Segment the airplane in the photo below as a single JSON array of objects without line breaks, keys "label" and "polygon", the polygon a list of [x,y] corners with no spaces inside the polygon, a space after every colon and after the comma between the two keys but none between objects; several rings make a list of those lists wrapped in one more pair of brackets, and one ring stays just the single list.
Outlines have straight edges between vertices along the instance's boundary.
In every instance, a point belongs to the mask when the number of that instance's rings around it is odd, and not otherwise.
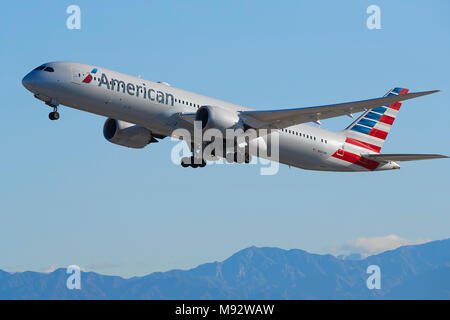
[{"label": "airplane", "polygon": [[[107,117],[103,129],[104,138],[111,143],[131,148],[141,148],[170,136],[177,129],[184,128],[190,132],[194,131],[196,121],[201,124],[202,131],[212,128],[222,131],[233,129],[240,129],[244,132],[251,129],[265,133],[265,137],[259,136],[248,142],[248,146],[257,140],[273,138],[278,144],[278,162],[286,165],[309,170],[350,172],[359,171],[375,171],[397,169],[401,168],[397,162],[449,157],[437,154],[384,154],[380,152],[397,115],[403,101],[438,92],[438,90],[410,93],[406,88],[393,88],[382,97],[372,99],[320,106],[274,110],[256,110],[173,87],[166,82],[154,82],[92,65],[73,62],[51,62],[40,65],[27,74],[22,81],[23,86],[37,98],[54,109],[49,114],[50,121],[59,119],[58,107],[62,105]],[[347,115],[351,117],[357,112],[364,112],[346,128],[338,132],[332,132],[307,123],[313,122],[321,125],[320,120]],[[194,138],[190,143],[191,157],[183,158],[180,164],[184,167],[204,167],[206,162],[198,152],[200,147]],[[244,153],[244,160],[240,161],[236,149],[232,149],[234,161],[249,163],[252,156],[271,158],[248,147]],[[265,148],[269,148],[270,143],[266,143]]]}]

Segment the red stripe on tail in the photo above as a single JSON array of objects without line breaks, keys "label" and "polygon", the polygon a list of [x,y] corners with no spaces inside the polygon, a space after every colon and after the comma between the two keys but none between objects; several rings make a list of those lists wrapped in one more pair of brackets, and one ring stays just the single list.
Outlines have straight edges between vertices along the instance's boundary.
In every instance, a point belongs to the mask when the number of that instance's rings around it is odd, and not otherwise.
[{"label": "red stripe on tail", "polygon": [[380,139],[385,140],[388,134],[387,132],[383,131],[373,128],[368,134],[368,135],[373,136]]},{"label": "red stripe on tail", "polygon": [[349,138],[347,137],[345,142],[348,143],[373,151],[379,153],[381,149],[381,147],[370,144],[356,139]]},{"label": "red stripe on tail", "polygon": [[332,156],[332,157],[346,161],[360,166],[372,171],[376,169],[379,165],[379,163],[373,160],[371,160],[367,158],[362,157],[359,155],[345,151],[341,149],[337,150]]},{"label": "red stripe on tail", "polygon": [[383,115],[379,120],[380,122],[390,125],[392,125],[395,119],[396,118],[390,117],[392,116]]},{"label": "red stripe on tail", "polygon": [[399,110],[402,104],[401,102],[397,102],[392,104],[388,107],[395,110]]}]

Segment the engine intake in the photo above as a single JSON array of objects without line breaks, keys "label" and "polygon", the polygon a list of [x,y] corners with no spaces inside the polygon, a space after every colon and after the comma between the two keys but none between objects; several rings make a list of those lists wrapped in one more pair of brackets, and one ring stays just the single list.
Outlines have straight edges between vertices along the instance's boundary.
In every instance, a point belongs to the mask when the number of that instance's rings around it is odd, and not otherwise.
[{"label": "engine intake", "polygon": [[237,128],[240,120],[237,112],[224,109],[220,107],[214,106],[201,106],[197,111],[195,117],[195,121],[200,121],[202,125],[202,129],[204,130],[212,128],[215,128],[223,132],[227,129],[232,128]]},{"label": "engine intake", "polygon": [[108,118],[105,122],[103,130],[103,134],[106,140],[112,143],[123,146],[131,148],[143,148],[152,141],[152,136],[151,131],[144,127],[131,123],[119,120]]}]

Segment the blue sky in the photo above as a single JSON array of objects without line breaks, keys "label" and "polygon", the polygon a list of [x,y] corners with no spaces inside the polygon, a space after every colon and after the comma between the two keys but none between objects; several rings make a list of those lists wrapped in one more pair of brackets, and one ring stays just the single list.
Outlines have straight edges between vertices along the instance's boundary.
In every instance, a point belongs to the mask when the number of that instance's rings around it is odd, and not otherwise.
[{"label": "blue sky", "polygon": [[[46,116],[50,110],[22,87],[21,79],[28,71],[44,62],[65,60],[89,63],[156,81],[166,81],[174,86],[257,109],[310,106],[378,97],[397,85],[415,91],[441,89],[441,93],[405,102],[383,149],[385,153],[450,153],[449,128],[450,56],[448,1],[373,1],[212,1],[141,1],[115,2],[108,1],[8,2],[4,4],[0,25],[2,71],[0,77],[2,103],[0,189],[0,269],[9,271],[38,270],[74,264],[102,273],[130,276],[177,268],[190,268],[207,261],[222,260],[238,250],[251,245],[302,249],[323,254],[331,246],[363,237],[381,237],[394,234],[405,239],[440,239],[449,237],[450,207],[448,196],[450,161],[444,160],[404,163],[401,170],[371,173],[330,173],[306,171],[282,166],[276,176],[260,176],[257,166],[213,166],[202,169],[184,169],[171,163],[170,152],[175,142],[165,141],[142,150],[131,150],[108,143],[102,136],[103,117],[61,107],[60,121],[50,122]],[[71,3],[81,6],[81,30],[68,30],[66,9]],[[381,30],[368,30],[366,8],[373,3],[381,7]],[[322,127],[339,131],[351,122],[348,117],[323,121]]]}]

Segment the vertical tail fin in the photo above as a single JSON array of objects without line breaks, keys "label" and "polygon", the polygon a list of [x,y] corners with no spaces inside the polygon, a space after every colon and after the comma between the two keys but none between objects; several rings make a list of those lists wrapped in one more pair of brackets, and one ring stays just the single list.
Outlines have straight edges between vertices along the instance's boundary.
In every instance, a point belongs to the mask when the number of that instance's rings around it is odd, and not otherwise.
[{"label": "vertical tail fin", "polygon": [[[371,109],[365,112],[348,127],[343,131],[346,136],[346,142],[364,149],[379,153],[399,111],[402,103],[398,102],[387,106],[383,106]],[[394,88],[384,95],[388,96],[408,93],[409,89],[399,88]]]}]

